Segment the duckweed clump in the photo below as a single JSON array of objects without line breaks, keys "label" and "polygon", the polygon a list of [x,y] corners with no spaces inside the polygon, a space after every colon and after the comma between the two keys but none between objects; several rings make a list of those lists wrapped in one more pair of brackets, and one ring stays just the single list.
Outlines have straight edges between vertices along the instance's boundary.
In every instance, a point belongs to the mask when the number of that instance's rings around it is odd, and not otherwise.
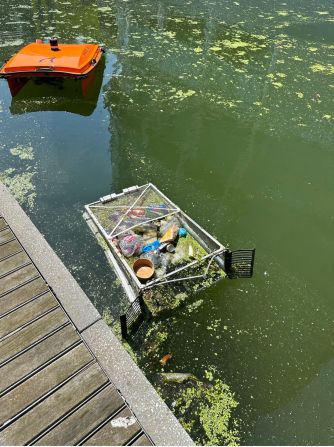
[{"label": "duckweed clump", "polygon": [[34,154],[32,146],[28,146],[18,145],[17,146],[10,149],[10,153],[15,156],[18,156],[20,159],[25,160],[33,160],[34,158]]},{"label": "duckweed clump", "polygon": [[36,172],[28,172],[16,173],[16,169],[10,168],[0,173],[0,182],[4,183],[8,187],[10,191],[19,203],[27,205],[29,209],[33,209],[35,203],[36,195],[36,190],[35,186],[32,182],[34,175],[35,177]]},{"label": "duckweed clump", "polygon": [[[194,386],[188,387],[182,390],[179,397],[175,403],[175,413],[186,430],[190,431],[195,437],[196,443],[200,445],[227,445],[232,446],[239,445],[240,441],[237,421],[233,416],[233,411],[238,405],[234,395],[231,391],[228,385],[223,383],[220,379],[216,379],[212,384],[198,383]],[[213,376],[210,377],[213,381]]]}]

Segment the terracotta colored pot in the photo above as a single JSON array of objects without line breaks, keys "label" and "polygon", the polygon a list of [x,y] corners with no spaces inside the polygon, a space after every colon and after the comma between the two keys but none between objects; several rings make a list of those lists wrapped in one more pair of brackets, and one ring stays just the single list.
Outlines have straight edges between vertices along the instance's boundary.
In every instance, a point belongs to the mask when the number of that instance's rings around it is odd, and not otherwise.
[{"label": "terracotta colored pot", "polygon": [[149,279],[153,277],[155,269],[153,263],[149,259],[141,258],[135,261],[133,265],[133,269],[137,277],[140,281],[144,281]]}]

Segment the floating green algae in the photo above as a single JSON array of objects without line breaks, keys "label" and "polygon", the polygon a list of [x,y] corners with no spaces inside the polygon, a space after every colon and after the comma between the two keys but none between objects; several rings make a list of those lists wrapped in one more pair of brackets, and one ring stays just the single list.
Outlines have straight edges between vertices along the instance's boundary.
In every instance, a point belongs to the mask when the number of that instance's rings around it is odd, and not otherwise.
[{"label": "floating green algae", "polygon": [[36,189],[32,181],[32,180],[36,173],[34,172],[27,172],[19,173],[15,174],[16,169],[12,168],[8,168],[0,173],[0,181],[5,184],[16,199],[21,205],[23,204],[27,205],[30,210],[34,207],[36,195]]},{"label": "floating green algae", "polygon": [[[305,125],[309,127],[308,138],[316,139],[326,134],[329,141],[333,133],[323,129],[327,121],[321,118],[329,109],[329,97],[326,93],[327,86],[323,85],[321,89],[322,103],[318,102],[313,114],[305,112],[308,105],[293,92],[300,91],[306,96],[313,95],[311,79],[314,74],[332,74],[328,62],[331,50],[330,45],[319,42],[305,41],[294,37],[293,30],[295,23],[304,25],[311,21],[311,16],[299,11],[281,9],[279,15],[271,15],[265,11],[260,14],[254,13],[252,21],[259,17],[266,21],[259,32],[247,32],[245,28],[246,21],[242,20],[232,25],[226,20],[213,19],[213,32],[207,33],[205,29],[205,22],[201,17],[193,23],[187,16],[170,17],[168,13],[164,16],[165,20],[164,27],[158,30],[152,20],[141,17],[142,22],[141,33],[137,28],[129,36],[129,44],[126,51],[145,51],[145,70],[140,62],[134,65],[131,59],[131,68],[125,60],[127,71],[112,79],[110,103],[117,108],[149,109],[153,104],[157,104],[157,112],[162,113],[169,110],[181,110],[191,106],[188,95],[189,91],[196,92],[191,94],[246,123],[256,120],[259,127],[271,133],[291,132],[299,134],[299,124],[295,119],[287,120],[287,110],[295,109],[296,116],[305,116]],[[273,72],[273,83],[269,84],[270,90],[266,89],[265,77]],[[284,65],[289,69],[289,76],[278,69]],[[284,28],[284,32],[277,33],[278,27]],[[285,96],[279,95],[284,87]],[[253,103],[263,102],[261,107]],[[165,81],[161,85],[161,74]]]},{"label": "floating green algae", "polygon": [[171,96],[170,99],[175,99],[181,101],[182,101],[187,98],[192,96],[195,95],[196,92],[193,90],[190,89],[186,91],[181,90],[177,90],[174,95]]},{"label": "floating green algae", "polygon": [[107,325],[112,327],[114,323],[114,319],[111,312],[109,308],[105,308],[102,313],[102,317],[103,319],[106,323]]},{"label": "floating green algae", "polygon": [[226,48],[234,49],[248,47],[251,45],[247,42],[245,42],[237,39],[235,40],[223,40],[222,43]]},{"label": "floating green algae", "polygon": [[[125,343],[125,347],[132,357],[149,376],[160,396],[169,406],[186,430],[190,433],[196,444],[201,445],[239,445],[240,439],[238,421],[235,414],[235,410],[238,404],[234,394],[228,385],[220,378],[216,377],[215,367],[208,367],[202,380],[193,375],[191,371],[174,370],[168,364],[161,368],[160,359],[168,352],[173,351],[169,336],[169,332],[173,325],[174,317],[166,320],[153,320],[144,337],[132,343]],[[175,376],[176,380],[166,380],[166,376]],[[177,380],[178,376],[187,377],[187,380]],[[171,362],[173,363],[173,356]]]},{"label": "floating green algae", "polygon": [[[159,360],[168,352],[174,353],[173,346],[173,340],[169,333],[175,324],[175,314],[165,319],[155,319],[150,321],[144,332],[141,332],[124,344],[125,348],[146,374],[163,400],[167,403],[176,416],[198,445],[239,445],[238,423],[234,411],[238,404],[234,395],[227,384],[224,384],[222,378],[216,377],[215,368],[208,368],[202,379],[198,379],[198,371],[185,370],[174,364],[174,354],[170,363],[162,367]],[[193,377],[194,380],[172,380],[166,380],[165,373]],[[202,299],[186,305],[193,311],[201,305]],[[120,337],[120,326],[116,322],[116,331]],[[218,320],[212,322],[214,329],[218,324]]]},{"label": "floating green algae", "polygon": [[15,147],[10,149],[11,154],[18,157],[23,160],[32,160],[34,159],[34,155],[32,146],[28,146],[18,145]]},{"label": "floating green algae", "polygon": [[179,395],[172,407],[175,414],[179,419],[184,428],[191,433],[197,445],[227,445],[232,446],[239,445],[240,441],[238,422],[234,416],[234,411],[238,404],[229,386],[220,379],[214,379],[213,371],[206,371],[206,382],[199,381],[194,385],[184,387],[180,390]]},{"label": "floating green algae", "polygon": [[327,74],[329,75],[334,74],[334,65],[330,64],[323,64],[318,63],[311,65],[310,68],[313,72],[318,73],[322,73]]},{"label": "floating green algae", "polygon": [[272,82],[272,84],[275,88],[279,88],[283,87],[283,84],[280,82]]}]

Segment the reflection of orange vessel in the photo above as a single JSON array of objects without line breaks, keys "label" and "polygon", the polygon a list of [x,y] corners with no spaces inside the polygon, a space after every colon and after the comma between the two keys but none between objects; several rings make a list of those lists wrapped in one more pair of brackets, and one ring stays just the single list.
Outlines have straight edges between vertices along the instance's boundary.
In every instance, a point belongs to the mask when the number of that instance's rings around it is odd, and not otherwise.
[{"label": "reflection of orange vessel", "polygon": [[12,96],[10,111],[12,115],[27,113],[46,111],[62,111],[88,116],[92,114],[96,108],[103,79],[103,75],[105,67],[105,57],[103,56],[95,69],[81,79],[73,77],[11,77],[6,79]]},{"label": "reflection of orange vessel", "polygon": [[0,77],[11,78],[39,77],[41,76],[46,77],[50,76],[55,77],[73,77],[78,78],[87,76],[95,67],[98,63],[104,50],[98,44],[58,44],[57,38],[52,38],[48,44],[41,41],[37,41],[26,46],[13,56],[0,68]]}]

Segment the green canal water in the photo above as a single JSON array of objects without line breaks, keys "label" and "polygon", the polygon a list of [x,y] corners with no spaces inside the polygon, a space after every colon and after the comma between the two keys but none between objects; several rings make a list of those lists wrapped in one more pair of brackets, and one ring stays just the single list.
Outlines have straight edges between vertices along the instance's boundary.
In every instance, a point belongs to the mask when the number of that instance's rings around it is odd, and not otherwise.
[{"label": "green canal water", "polygon": [[[210,374],[228,385],[238,403],[231,418],[238,423],[238,442],[251,445],[334,444],[334,141],[334,29],[332,0],[277,1],[175,0],[12,1],[0,0],[0,57],[2,62],[27,42],[57,34],[63,42],[97,41],[108,49],[87,94],[83,96],[80,82],[28,84],[12,99],[6,80],[0,82],[0,179],[6,183],[103,315],[116,319],[127,302],[103,254],[82,218],[83,206],[112,191],[151,181],[219,240],[234,249],[257,247],[255,273],[251,280],[225,280],[196,296],[159,326],[159,340],[139,362],[152,383],[158,385],[157,372],[189,372],[202,379]],[[169,351],[173,356],[164,368],[158,360]]]}]

